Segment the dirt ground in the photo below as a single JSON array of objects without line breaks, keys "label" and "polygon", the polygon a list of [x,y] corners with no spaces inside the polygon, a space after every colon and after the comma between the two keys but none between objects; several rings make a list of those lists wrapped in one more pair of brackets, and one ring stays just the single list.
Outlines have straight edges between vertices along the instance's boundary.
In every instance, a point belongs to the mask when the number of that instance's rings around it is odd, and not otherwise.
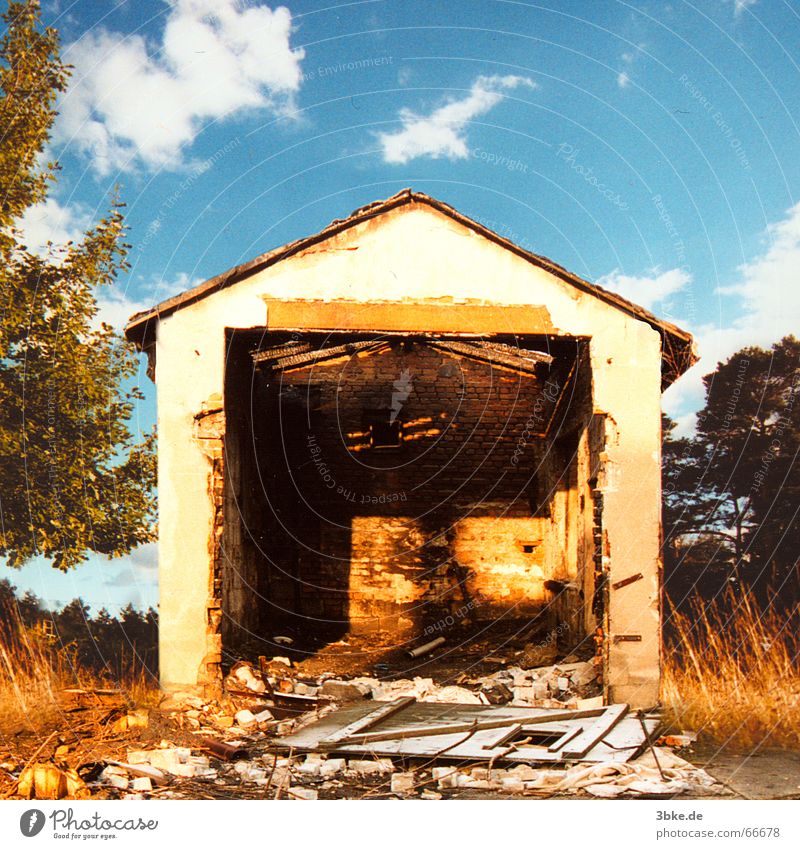
[{"label": "dirt ground", "polygon": [[[440,636],[439,632],[433,631],[410,642],[399,642],[390,635],[376,633],[327,638],[321,633],[303,634],[291,633],[292,644],[288,646],[269,644],[266,653],[283,655],[291,659],[296,677],[312,679],[325,673],[346,677],[371,676],[385,681],[399,678],[430,677],[442,685],[456,683],[461,679],[492,674],[505,666],[522,661],[526,650],[533,646],[542,654],[552,653],[552,659],[541,660],[540,665],[569,657],[588,661],[594,653],[595,647],[591,637],[578,644],[558,644],[549,637],[548,622],[531,623],[530,619],[505,619],[492,621],[464,623],[448,629],[445,646],[426,656],[414,659],[408,656],[407,650]],[[244,645],[238,657],[253,663],[265,650],[264,645]]]},{"label": "dirt ground", "polygon": [[[701,793],[692,793],[688,798],[800,799],[800,752],[770,749],[741,753],[707,743],[678,751],[682,757],[705,770],[725,786],[728,792],[723,795],[705,796]],[[114,733],[109,727],[89,735],[87,727],[60,731],[41,754],[44,761],[51,757],[56,746],[67,744],[70,750],[60,761],[79,770],[82,776],[90,781],[103,763],[112,760],[125,760],[127,749],[154,747],[164,740],[202,752],[203,739],[176,726],[174,718],[151,710],[148,727],[125,733]],[[175,781],[162,791],[156,789],[150,798],[234,799],[239,798],[272,798],[274,793],[265,793],[264,788],[245,784],[235,770],[235,765],[212,757],[212,764],[218,771],[220,780],[214,782],[192,779]],[[44,738],[29,731],[3,738],[0,748],[0,798],[14,795],[11,767],[26,762]],[[320,798],[378,799],[393,798],[386,776],[364,775],[320,793]],[[436,781],[430,780],[424,764],[406,764],[402,767],[410,769],[422,768],[419,792],[428,788],[429,798],[456,799],[522,799],[530,796],[459,789],[436,792]],[[247,745],[247,757],[263,761],[268,771],[271,758],[268,739]],[[92,798],[117,798],[118,794],[110,788],[97,788],[92,791]],[[558,794],[549,798],[592,798],[584,793],[574,794]]]},{"label": "dirt ground", "polygon": [[800,799],[800,752],[766,748],[744,753],[733,751],[729,748],[706,743],[687,755],[687,760],[704,769],[724,784],[741,799]]},{"label": "dirt ground", "polygon": [[[205,763],[211,777],[174,777],[153,789],[146,797],[197,799],[276,798],[274,776],[286,771],[270,741],[283,732],[283,723],[297,712],[270,706],[275,718],[246,733],[236,726],[234,715],[244,707],[261,708],[235,696],[212,704],[194,697],[197,704],[168,708],[158,692],[153,692],[142,727],[127,726],[136,706],[120,691],[103,696],[91,691],[67,697],[65,692],[57,727],[32,729],[24,726],[0,730],[0,798],[14,798],[21,769],[34,762],[54,764],[73,771],[86,785],[93,798],[120,798],[125,794],[102,780],[102,771],[109,763],[127,761],[131,751],[181,746]],[[281,651],[293,661],[290,676],[295,685],[305,680],[311,685],[322,672],[348,676],[371,675],[384,681],[421,677],[434,678],[441,687],[452,684],[472,686],[478,676],[491,675],[544,649],[564,662],[565,648],[531,642],[531,630],[520,632],[516,622],[489,628],[467,627],[456,637],[451,631],[446,649],[426,658],[409,659],[406,648],[365,637],[332,642],[318,647],[295,642]],[[732,746],[717,746],[700,736],[698,743],[674,753],[705,771],[724,786],[708,797],[700,786],[690,789],[689,798],[800,799],[800,752],[765,748],[750,752],[736,752]],[[391,791],[389,775],[341,773],[333,779],[291,772],[319,798],[399,798]],[[524,795],[459,788],[444,789],[435,780],[432,763],[395,763],[395,769],[415,772],[413,798],[472,799],[511,799],[543,797],[541,793]],[[261,787],[242,772],[239,758],[226,761],[208,749],[208,737],[243,743],[242,757],[261,775]],[[570,648],[568,659],[590,661],[593,649],[591,645]],[[548,798],[594,798],[583,791]],[[299,766],[302,756],[292,762]]]}]

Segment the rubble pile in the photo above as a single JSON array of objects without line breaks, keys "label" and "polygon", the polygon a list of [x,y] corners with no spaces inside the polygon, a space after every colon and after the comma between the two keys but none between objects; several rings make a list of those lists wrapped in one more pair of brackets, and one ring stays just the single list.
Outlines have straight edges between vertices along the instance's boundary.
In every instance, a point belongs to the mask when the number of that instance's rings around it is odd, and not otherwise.
[{"label": "rubble pile", "polygon": [[[365,755],[350,757],[335,753],[282,751],[272,742],[356,701],[371,700],[383,703],[408,696],[420,702],[568,709],[603,707],[594,663],[574,659],[529,670],[515,665],[481,677],[460,676],[458,682],[441,685],[426,677],[388,681],[364,676],[345,680],[326,673],[315,679],[297,677],[288,658],[278,658],[255,666],[238,662],[226,677],[223,697],[205,698],[187,692],[166,695],[155,712],[117,710],[105,724],[108,734],[128,733],[128,742],[111,757],[83,764],[67,762],[68,746],[58,746],[53,763],[35,763],[18,773],[18,791],[27,798],[59,798],[95,795],[125,799],[160,798],[272,798],[295,799],[383,797],[430,799],[498,793],[537,796],[588,794],[597,797],[673,796],[681,793],[716,795],[726,790],[710,776],[660,745],[629,762],[499,766],[493,762],[449,764],[436,757],[414,760]],[[684,746],[684,738],[664,738],[664,742]]]},{"label": "rubble pile", "polygon": [[[98,780],[120,791],[122,798],[144,798],[144,794],[165,797],[183,797],[180,778],[199,778],[209,786],[227,790],[231,796],[240,788],[248,788],[260,797],[306,800],[321,798],[358,798],[364,796],[415,798],[465,797],[479,793],[543,796],[588,794],[597,797],[670,797],[681,794],[723,795],[726,789],[703,770],[694,766],[663,747],[656,748],[658,764],[650,753],[630,763],[580,764],[564,768],[539,768],[523,765],[504,768],[481,766],[424,765],[416,769],[404,769],[387,758],[365,760],[330,757],[315,753],[293,757],[279,757],[266,753],[250,759],[210,766],[208,758],[191,754],[187,748],[167,747],[149,752],[129,752],[129,762],[106,767]],[[146,760],[150,765],[151,775],[135,775],[130,768],[143,765]]]},{"label": "rubble pile", "polygon": [[[343,702],[367,698],[382,701],[409,695],[424,702],[475,704],[510,704],[516,706],[552,708],[581,707],[586,699],[596,699],[601,693],[595,662],[575,660],[534,668],[510,666],[490,675],[473,678],[461,675],[457,684],[436,684],[432,678],[416,677],[412,679],[384,680],[363,676],[344,680],[326,672],[314,680],[293,677],[289,659],[274,659],[270,666],[271,673],[266,680],[247,664],[237,664],[226,680],[227,691],[235,693],[234,701],[269,701],[269,691]],[[281,660],[277,674],[275,661]]]}]

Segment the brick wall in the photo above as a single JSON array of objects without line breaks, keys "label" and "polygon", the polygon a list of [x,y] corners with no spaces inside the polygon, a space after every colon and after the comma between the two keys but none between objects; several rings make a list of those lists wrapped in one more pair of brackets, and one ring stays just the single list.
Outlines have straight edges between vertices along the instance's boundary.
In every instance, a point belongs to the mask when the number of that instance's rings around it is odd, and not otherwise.
[{"label": "brick wall", "polygon": [[[382,349],[257,377],[251,397],[255,439],[248,514],[253,549],[260,560],[260,589],[267,617],[280,617],[286,611],[353,630],[395,629],[414,633],[450,616],[489,620],[505,614],[530,616],[551,598],[543,583],[548,579],[570,580],[575,575],[575,558],[569,553],[570,490],[576,511],[577,438],[571,435],[557,443],[532,435],[552,408],[542,401],[561,379],[561,365],[541,366],[535,377],[442,352],[420,342],[399,341]],[[400,448],[371,448],[369,416],[386,409],[401,423]]]}]

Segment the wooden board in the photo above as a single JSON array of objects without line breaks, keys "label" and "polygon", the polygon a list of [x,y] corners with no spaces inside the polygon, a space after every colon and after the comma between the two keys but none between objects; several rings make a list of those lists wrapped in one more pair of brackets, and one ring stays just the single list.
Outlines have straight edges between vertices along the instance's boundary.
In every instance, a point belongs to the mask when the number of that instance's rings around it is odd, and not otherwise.
[{"label": "wooden board", "polygon": [[624,704],[610,706],[586,728],[563,748],[561,755],[565,758],[579,759],[602,740],[611,729],[628,713],[628,706]]},{"label": "wooden board", "polygon": [[[558,763],[566,761],[609,762],[626,761],[642,750],[646,742],[638,719],[626,715],[628,706],[618,705],[585,712],[504,706],[489,706],[416,702],[412,699],[404,705],[401,700],[380,703],[362,702],[347,706],[285,737],[276,739],[272,745],[281,750],[334,752],[360,758],[377,756],[479,761],[492,759],[529,763]],[[559,737],[548,745],[512,745],[510,741],[531,732]],[[656,720],[648,720],[648,729],[653,733],[659,724]],[[423,736],[407,736],[416,729],[425,729]]]},{"label": "wooden board", "polygon": [[365,715],[340,728],[321,740],[319,745],[328,747],[337,744],[346,739],[350,738],[354,735],[363,732],[407,707],[415,702],[414,697],[407,696],[396,699],[390,702],[378,703],[378,706]]}]

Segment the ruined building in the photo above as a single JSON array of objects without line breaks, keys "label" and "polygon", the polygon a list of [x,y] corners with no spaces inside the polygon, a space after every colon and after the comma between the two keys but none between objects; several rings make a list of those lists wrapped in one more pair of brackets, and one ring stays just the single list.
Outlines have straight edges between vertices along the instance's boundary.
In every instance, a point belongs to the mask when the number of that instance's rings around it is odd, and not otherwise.
[{"label": "ruined building", "polygon": [[162,684],[168,688],[218,684],[225,661],[246,652],[276,653],[272,635],[288,633],[330,641],[370,634],[402,647],[449,622],[465,619],[480,629],[505,621],[545,621],[577,643],[589,641],[601,661],[606,699],[645,707],[657,702],[660,664],[660,393],[695,361],[689,334],[506,240],[432,197],[407,190],[358,210],[314,235],[264,254],[132,318],[125,333],[148,355],[158,403],[159,559]]}]

